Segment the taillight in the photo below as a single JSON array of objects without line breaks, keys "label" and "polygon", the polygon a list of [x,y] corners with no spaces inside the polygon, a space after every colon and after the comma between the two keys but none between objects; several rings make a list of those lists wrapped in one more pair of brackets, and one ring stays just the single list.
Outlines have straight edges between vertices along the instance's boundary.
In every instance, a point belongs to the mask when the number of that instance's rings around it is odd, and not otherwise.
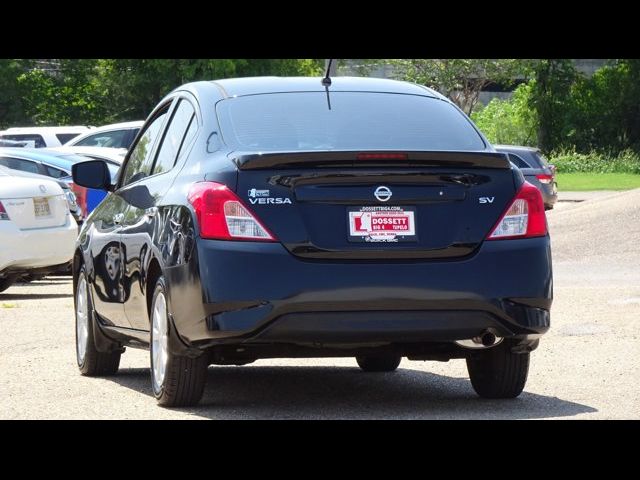
[{"label": "taillight", "polygon": [[535,176],[540,182],[544,184],[548,184],[552,182],[554,177],[553,174],[539,174]]},{"label": "taillight", "polygon": [[10,220],[8,215],[1,201],[0,202],[0,220]]},{"label": "taillight", "polygon": [[547,234],[547,225],[543,199],[539,190],[534,186],[526,181],[522,186],[505,212],[492,230],[486,240],[493,240],[519,238],[526,238],[543,236]]},{"label": "taillight", "polygon": [[275,241],[275,238],[268,230],[227,186],[214,182],[199,182],[192,186],[188,195],[188,199],[195,211],[200,230],[201,238],[224,240],[240,240]]},{"label": "taillight", "polygon": [[83,217],[87,218],[86,217],[88,213],[87,204],[87,188],[77,185],[71,181],[69,184],[70,189],[75,193],[77,203],[81,208],[82,213],[83,211]]}]

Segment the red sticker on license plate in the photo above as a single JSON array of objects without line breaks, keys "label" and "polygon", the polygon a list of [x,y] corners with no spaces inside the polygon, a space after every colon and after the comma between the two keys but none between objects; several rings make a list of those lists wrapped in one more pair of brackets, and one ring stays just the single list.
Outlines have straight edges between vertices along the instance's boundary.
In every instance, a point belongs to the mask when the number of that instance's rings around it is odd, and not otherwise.
[{"label": "red sticker on license plate", "polygon": [[348,208],[349,236],[349,241],[360,242],[389,242],[412,241],[417,241],[415,223],[415,207],[383,206],[373,206],[371,207]]}]

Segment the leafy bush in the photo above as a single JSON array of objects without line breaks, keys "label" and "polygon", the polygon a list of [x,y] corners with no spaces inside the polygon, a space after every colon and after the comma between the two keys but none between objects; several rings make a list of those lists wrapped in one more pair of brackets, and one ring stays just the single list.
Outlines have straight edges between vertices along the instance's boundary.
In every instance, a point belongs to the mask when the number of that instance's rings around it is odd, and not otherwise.
[{"label": "leafy bush", "polygon": [[556,165],[558,173],[574,173],[581,172],[604,173],[629,173],[640,174],[640,154],[628,149],[616,155],[605,153],[601,153],[593,151],[589,153],[578,153],[573,150],[567,150],[552,152],[548,157],[548,162]]},{"label": "leafy bush", "polygon": [[493,99],[484,107],[472,113],[471,118],[493,144],[505,144],[535,146],[537,140],[536,136],[535,115],[528,105],[528,100],[531,93],[531,86],[527,84],[521,84],[516,89],[511,99],[507,100]]}]

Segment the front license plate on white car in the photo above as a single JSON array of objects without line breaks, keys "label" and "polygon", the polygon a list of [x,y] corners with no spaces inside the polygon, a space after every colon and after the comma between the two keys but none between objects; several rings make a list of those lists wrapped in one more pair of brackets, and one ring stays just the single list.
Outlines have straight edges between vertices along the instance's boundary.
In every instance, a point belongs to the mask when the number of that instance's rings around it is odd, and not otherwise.
[{"label": "front license plate on white car", "polygon": [[387,206],[369,206],[367,207],[354,207],[348,208],[349,235],[349,241],[354,242],[396,242],[417,241],[415,222],[415,207]]},{"label": "front license plate on white car", "polygon": [[34,210],[35,218],[46,217],[51,216],[51,212],[48,200],[46,197],[37,197],[33,199]]}]

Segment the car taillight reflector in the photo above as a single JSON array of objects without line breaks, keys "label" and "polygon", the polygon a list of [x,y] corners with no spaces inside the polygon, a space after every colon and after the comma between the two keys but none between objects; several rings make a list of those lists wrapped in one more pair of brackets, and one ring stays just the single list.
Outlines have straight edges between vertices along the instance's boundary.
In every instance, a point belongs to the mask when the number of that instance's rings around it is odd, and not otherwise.
[{"label": "car taillight reflector", "polygon": [[1,201],[0,202],[0,220],[10,220],[8,215]]},{"label": "car taillight reflector", "polygon": [[547,225],[543,199],[539,190],[534,186],[526,181],[522,186],[509,206],[492,230],[487,240],[539,237],[547,234]]},{"label": "car taillight reflector", "polygon": [[194,208],[200,229],[201,238],[224,240],[238,240],[275,241],[275,237],[261,223],[231,190],[225,185],[214,182],[199,182],[192,186],[188,195],[188,200]]},{"label": "car taillight reflector", "polygon": [[540,175],[536,175],[536,177],[540,182],[544,184],[548,184],[552,182],[553,180],[553,175],[549,174],[538,174]]}]

